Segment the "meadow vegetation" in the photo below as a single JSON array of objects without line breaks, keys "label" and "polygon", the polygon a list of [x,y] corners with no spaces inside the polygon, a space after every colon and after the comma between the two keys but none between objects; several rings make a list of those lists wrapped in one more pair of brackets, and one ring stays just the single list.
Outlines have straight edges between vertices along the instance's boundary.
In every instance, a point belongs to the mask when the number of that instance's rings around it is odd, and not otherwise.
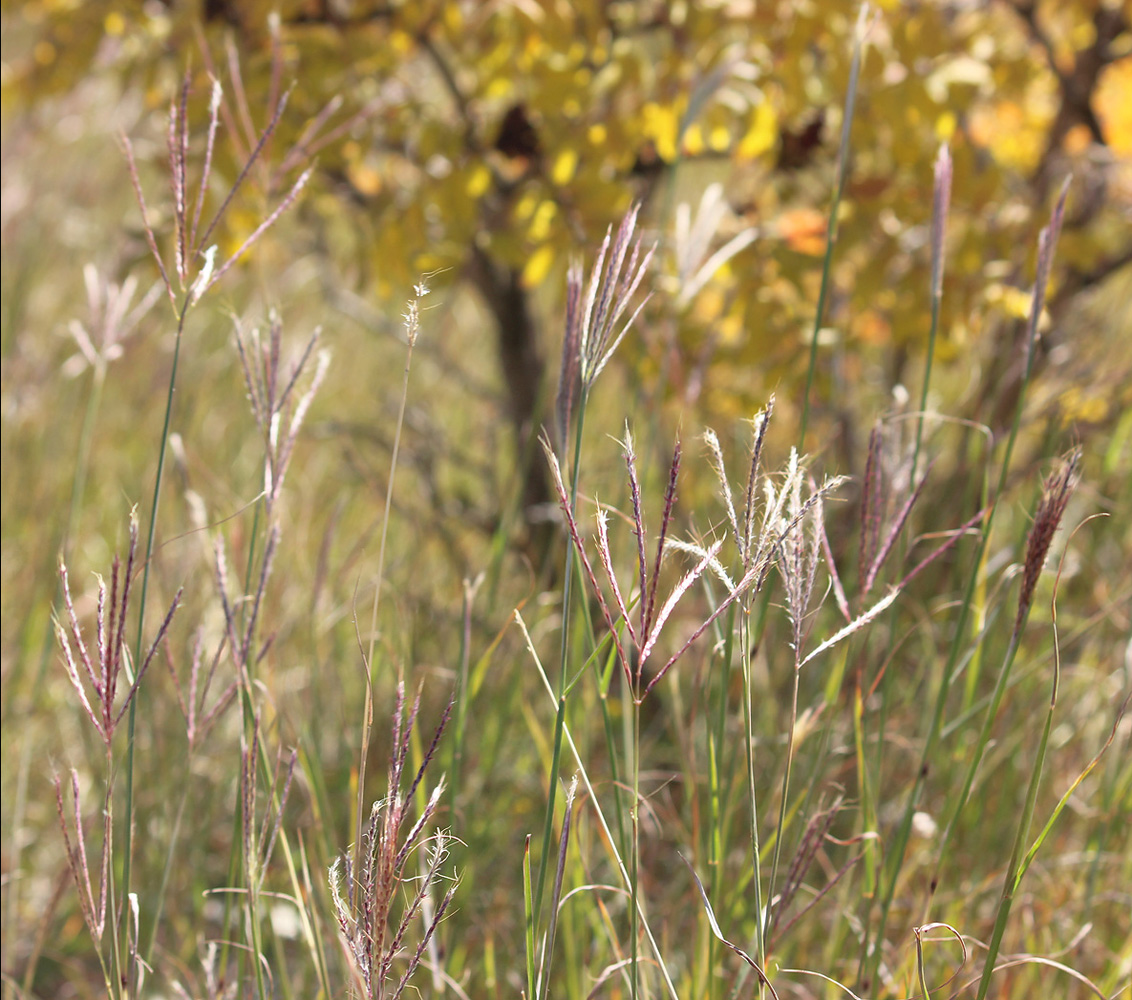
[{"label": "meadow vegetation", "polygon": [[[1072,80],[1102,90],[1110,65],[1127,77],[1132,30],[1109,6],[846,9],[826,3],[787,18],[696,5],[609,4],[603,28],[558,5],[393,4],[348,27],[322,10],[210,3],[204,20],[89,4],[93,40],[47,5],[4,9],[3,434],[3,990],[6,997],[550,997],[686,998],[1127,996],[1132,988],[1132,397],[1128,136],[1117,119],[1071,107]],[[1063,109],[1007,136],[1005,98],[980,89],[981,64],[1027,115],[1060,85]],[[935,76],[932,121],[913,82],[906,144],[892,110],[907,74]],[[590,90],[625,127],[608,148],[573,101]],[[523,102],[497,85],[508,65],[538,52]],[[614,55],[562,62],[583,28]],[[773,59],[815,48],[811,85]],[[793,83],[828,107],[798,129]],[[1083,23],[1070,60],[1059,49],[1062,16]],[[627,67],[654,60],[657,99]],[[388,72],[388,84],[355,95],[345,83]],[[709,59],[687,39],[723,39]],[[1023,73],[1045,40],[1050,64]]]}]

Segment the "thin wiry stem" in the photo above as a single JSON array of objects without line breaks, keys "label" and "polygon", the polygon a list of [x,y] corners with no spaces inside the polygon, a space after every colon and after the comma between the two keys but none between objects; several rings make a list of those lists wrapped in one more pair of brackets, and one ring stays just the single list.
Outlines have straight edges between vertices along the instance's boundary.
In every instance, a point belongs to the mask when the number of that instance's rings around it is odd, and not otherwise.
[{"label": "thin wiry stem", "polygon": [[854,42],[838,157],[837,182],[831,203],[821,281],[809,354],[803,409],[798,442],[799,451],[804,449],[805,436],[808,425],[813,386],[816,369],[818,341],[823,322],[830,282],[832,258],[837,239],[840,205],[848,173],[849,144],[863,49],[870,25],[869,20],[870,14],[868,2],[861,7],[854,36]]},{"label": "thin wiry stem", "polygon": [[[173,357],[170,372],[163,421],[158,450],[158,463],[152,495],[145,556],[142,566],[142,580],[140,588],[138,622],[135,646],[135,660],[140,663],[149,577],[155,545],[158,510],[171,425],[172,412],[182,338],[186,317],[190,304],[187,298],[180,308],[175,335]],[[130,699],[127,727],[127,753],[125,771],[125,805],[126,823],[123,868],[123,894],[127,899],[131,890],[133,822],[133,792],[136,722],[136,699]]]},{"label": "thin wiry stem", "polygon": [[1045,481],[1040,502],[1028,540],[1017,614],[1007,649],[962,785],[939,843],[935,871],[929,890],[934,893],[947,846],[965,807],[990,740],[990,734],[1006,690],[1039,573],[1045,562],[1049,547],[1077,481],[1081,452],[1079,448],[1070,453],[1057,471]]},{"label": "thin wiry stem", "polygon": [[[1036,348],[1038,328],[1045,300],[1049,272],[1062,224],[1069,182],[1068,177],[1063,185],[1048,225],[1040,233],[1038,247],[1038,260],[1026,341],[1026,363],[1011,431],[1005,446],[996,490],[985,518],[982,534],[976,549],[948,655],[940,680],[928,733],[921,754],[920,762],[889,854],[889,879],[882,892],[877,940],[883,939],[912,826],[912,822],[943,725],[943,717],[953,675],[960,658],[968,620],[999,501],[1004,494],[1014,447],[1019,431]],[[882,949],[875,947],[871,958],[862,961],[866,979],[875,982]]]},{"label": "thin wiry stem", "polygon": [[[359,762],[359,774],[354,866],[358,867],[364,811],[364,781],[373,716],[373,694],[379,605],[384,579],[384,567],[396,472],[408,395],[413,351],[419,330],[417,323],[419,310],[411,306],[407,318],[407,347],[400,400],[390,461],[389,478],[386,491],[373,602],[371,607],[370,632],[365,662],[366,690]],[[423,281],[416,286],[413,303],[417,304],[429,291],[427,284]]]},{"label": "thin wiry stem", "polygon": [[[616,840],[600,806],[598,797],[591,781],[583,759],[567,722],[562,722],[562,736],[573,757],[588,798],[603,833],[603,840],[611,854],[624,886],[628,889],[632,886],[632,879]],[[644,932],[671,1000],[680,1000],[678,993],[661,949],[644,914],[642,906],[638,900],[637,909],[641,928]],[[546,691],[553,701],[557,696],[534,646],[533,641],[519,611],[514,611],[513,618],[523,634],[525,645],[535,664]]]},{"label": "thin wiry stem", "polygon": [[661,559],[670,528],[672,512],[675,504],[677,483],[681,457],[681,444],[677,437],[669,469],[669,474],[663,502],[661,527],[658,536],[649,589],[647,605],[642,632],[646,634],[653,633],[655,624],[657,633],[661,624],[656,615],[656,593],[660,570]]},{"label": "thin wiry stem", "polygon": [[[407,831],[403,831],[418,786],[435,755],[454,706],[450,701],[407,791],[402,790],[414,727],[420,705],[420,691],[406,712],[404,684],[399,685],[391,724],[392,748],[389,759],[387,795],[373,804],[360,843],[333,863],[328,876],[339,933],[355,976],[368,997],[394,1000],[402,994],[413,972],[417,969],[454,896],[455,885],[446,893],[435,910],[425,906],[432,888],[441,876],[441,867],[448,855],[448,836],[437,833],[427,862],[423,863],[419,883],[398,908],[397,901],[410,881],[404,870],[412,852],[420,848],[444,794],[444,780],[439,781]],[[400,981],[390,990],[392,968],[415,919],[426,913],[424,931]],[[347,886],[346,897],[342,893],[340,872],[344,869]]]},{"label": "thin wiry stem", "polygon": [[941,308],[944,265],[944,248],[953,174],[952,161],[948,147],[945,142],[941,147],[934,167],[933,206],[931,225],[931,315],[929,337],[926,350],[925,367],[911,468],[911,480],[915,481],[921,447],[925,417]]},{"label": "thin wiry stem", "polygon": [[712,933],[716,938],[737,955],[756,973],[761,987],[768,989],[774,1000],[779,1000],[779,996],[772,983],[764,970],[765,966],[763,962],[751,958],[748,954],[725,937],[719,925],[707,894],[698,875],[685,858],[681,855],[682,859],[689,868],[698,890],[707,916]]},{"label": "thin wiry stem", "polygon": [[578,776],[574,775],[565,797],[563,823],[560,837],[556,873],[550,901],[550,914],[546,936],[544,956],[539,978],[540,992],[540,1000],[545,1000],[549,995],[550,969],[555,941],[569,839],[570,835],[572,812],[577,789]]},{"label": "thin wiry stem", "polygon": [[907,497],[890,526],[883,543],[873,557],[863,582],[861,592],[864,597],[871,591],[876,582],[878,576],[902,532],[913,507],[921,495],[927,480],[928,471]]},{"label": "thin wiry stem", "polygon": [[[645,597],[649,592],[647,558],[645,552],[646,533],[641,506],[641,493],[636,464],[636,457],[630,432],[627,423],[623,449],[628,475],[638,562],[639,636],[633,632],[630,618],[624,606],[612,567],[610,551],[606,534],[606,519],[603,512],[599,519],[602,535],[599,541],[599,551],[618,600],[619,606],[634,643],[643,643],[650,627],[650,598]],[[655,565],[659,566],[660,552]],[[649,596],[655,598],[655,591]]]}]

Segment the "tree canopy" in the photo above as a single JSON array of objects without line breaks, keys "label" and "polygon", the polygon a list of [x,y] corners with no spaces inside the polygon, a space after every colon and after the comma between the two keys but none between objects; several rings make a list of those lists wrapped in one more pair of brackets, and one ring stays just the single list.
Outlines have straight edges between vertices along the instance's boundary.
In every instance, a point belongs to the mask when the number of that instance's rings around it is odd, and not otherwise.
[{"label": "tree canopy", "polygon": [[[1083,311],[1082,290],[1096,290],[1125,268],[1111,302],[1126,303],[1132,202],[1129,3],[1089,1],[879,4],[860,23],[858,5],[832,0],[805,3],[517,2],[206,2],[201,5],[29,2],[11,10],[3,99],[9,112],[66,90],[96,65],[164,104],[186,62],[193,67],[196,103],[208,101],[210,74],[230,83],[224,119],[238,153],[287,92],[290,96],[272,143],[290,151],[265,183],[278,186],[312,157],[317,161],[316,195],[304,207],[308,239],[329,257],[328,281],[354,294],[394,303],[426,272],[440,288],[469,281],[489,307],[513,420],[521,428],[538,418],[539,387],[554,346],[553,311],[572,249],[593,240],[637,198],[647,201],[646,217],[666,239],[659,265],[679,322],[647,340],[652,376],[665,371],[667,391],[739,413],[773,385],[796,382],[804,369],[856,36],[864,43],[823,341],[818,394],[836,420],[834,399],[863,374],[854,367],[884,357],[888,370],[868,378],[878,385],[915,382],[926,339],[927,236],[933,161],[940,143],[951,145],[954,173],[939,356],[980,370],[990,386],[1010,377],[1014,322],[1025,313],[1029,262],[1018,248],[1030,246],[1064,175],[1075,177],[1051,311],[1059,320],[1055,340]],[[1063,401],[1062,419],[1102,422],[1128,400],[1103,379]],[[1128,311],[1113,307],[1089,326],[1102,343],[1127,331]],[[238,244],[253,217],[234,214],[225,237]],[[738,237],[722,265],[700,272],[713,251]]]}]

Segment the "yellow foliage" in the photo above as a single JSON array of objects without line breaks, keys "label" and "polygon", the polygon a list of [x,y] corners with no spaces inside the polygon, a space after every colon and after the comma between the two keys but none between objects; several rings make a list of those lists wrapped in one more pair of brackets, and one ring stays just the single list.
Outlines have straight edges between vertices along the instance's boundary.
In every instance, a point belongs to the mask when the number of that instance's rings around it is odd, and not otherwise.
[{"label": "yellow foliage", "polygon": [[753,108],[748,120],[746,131],[736,150],[736,157],[741,160],[751,160],[774,147],[778,137],[778,123],[776,114],[769,101],[764,100]]},{"label": "yellow foliage", "polygon": [[682,150],[684,155],[689,156],[697,156],[703,153],[706,147],[702,129],[698,123],[693,123],[686,128],[683,135]]},{"label": "yellow foliage", "polygon": [[720,319],[716,325],[716,331],[720,347],[731,348],[738,346],[742,341],[744,332],[743,316],[739,314],[731,313]]},{"label": "yellow foliage", "polygon": [[446,30],[453,37],[458,37],[461,32],[464,28],[464,20],[463,13],[459,4],[444,4],[442,14]]},{"label": "yellow foliage", "polygon": [[552,182],[559,187],[567,184],[573,179],[578,163],[578,152],[572,148],[565,148],[558,153],[550,172]]},{"label": "yellow foliage", "polygon": [[[1032,302],[1032,292],[1020,288],[996,283],[987,287],[985,294],[987,302],[997,306],[1008,316],[1014,319],[1023,320],[1029,319]],[[1046,323],[1044,315],[1041,322]]]},{"label": "yellow foliage", "polygon": [[413,256],[413,270],[422,275],[430,275],[443,270],[451,265],[451,261],[443,255],[432,251],[426,251]]},{"label": "yellow foliage", "polygon": [[[676,109],[670,105],[661,105],[655,102],[649,102],[641,109],[642,129],[644,135],[655,143],[657,154],[666,162],[675,161],[677,154],[676,145],[679,123]],[[684,141],[688,142],[687,134]]]},{"label": "yellow foliage", "polygon": [[975,143],[988,149],[1001,165],[1029,174],[1036,170],[1046,145],[1046,131],[1055,111],[1052,97],[1047,88],[1036,88],[1027,95],[1025,103],[1005,98],[976,108],[970,119],[970,136]]},{"label": "yellow foliage", "polygon": [[557,213],[557,205],[552,199],[546,199],[539,204],[532,218],[528,231],[528,237],[532,242],[539,243],[545,240],[550,232],[551,225]]},{"label": "yellow foliage", "polygon": [[891,340],[891,325],[886,318],[875,310],[870,309],[865,311],[855,325],[855,331],[859,340],[871,346],[884,346]]},{"label": "yellow foliage", "polygon": [[380,173],[372,163],[367,160],[354,162],[350,164],[347,171],[351,183],[358,192],[366,196],[372,197],[379,193],[382,187],[382,181]]},{"label": "yellow foliage", "polygon": [[948,110],[939,115],[936,121],[935,130],[937,137],[943,142],[949,142],[952,138],[955,132],[957,125],[957,118],[954,112]]},{"label": "yellow foliage", "polygon": [[700,324],[709,324],[717,320],[722,314],[725,307],[724,294],[717,285],[709,284],[696,296],[692,313],[693,318]]},{"label": "yellow foliage", "polygon": [[1063,426],[1071,426],[1083,423],[1093,423],[1103,421],[1109,412],[1109,400],[1103,396],[1088,392],[1079,386],[1071,386],[1062,392],[1059,397]]},{"label": "yellow foliage", "polygon": [[1132,56],[1126,56],[1109,66],[1101,76],[1098,89],[1094,99],[1097,114],[1100,119],[1107,142],[1116,154],[1123,157],[1132,157],[1132,86]]},{"label": "yellow foliage", "polygon": [[517,222],[526,222],[532,218],[542,198],[536,189],[527,189],[523,194],[515,205],[513,211],[513,216]]},{"label": "yellow foliage", "polygon": [[388,43],[395,52],[402,56],[407,56],[412,51],[415,46],[415,42],[411,34],[404,30],[396,28],[388,35]]},{"label": "yellow foliage", "polygon": [[730,148],[731,142],[731,130],[724,125],[716,125],[711,128],[708,135],[708,145],[714,152],[723,152]]},{"label": "yellow foliage", "polygon": [[556,248],[550,244],[544,244],[535,251],[529,258],[522,271],[521,279],[524,287],[531,288],[540,285],[545,279],[548,274],[557,254]]},{"label": "yellow foliage", "polygon": [[502,76],[498,76],[491,79],[488,83],[484,91],[485,97],[492,100],[498,100],[508,97],[513,91],[513,85],[510,79]]},{"label": "yellow foliage", "polygon": [[1092,142],[1092,134],[1087,125],[1079,124],[1070,129],[1066,134],[1062,144],[1064,150],[1072,155],[1081,155],[1087,152]]},{"label": "yellow foliage", "polygon": [[222,260],[232,256],[257,227],[261,220],[260,214],[250,206],[240,205],[229,210],[225,218],[227,231],[217,242],[222,246],[218,259]]},{"label": "yellow foliage", "polygon": [[478,199],[488,190],[492,179],[490,170],[484,163],[478,163],[473,166],[468,175],[465,187],[467,195],[473,199]]}]

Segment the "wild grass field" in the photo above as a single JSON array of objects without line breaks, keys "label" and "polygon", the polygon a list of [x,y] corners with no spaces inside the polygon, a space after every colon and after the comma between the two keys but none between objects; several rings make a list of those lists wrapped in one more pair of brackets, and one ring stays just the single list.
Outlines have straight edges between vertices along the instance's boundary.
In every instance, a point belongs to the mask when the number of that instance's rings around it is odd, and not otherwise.
[{"label": "wild grass field", "polygon": [[[312,13],[262,20],[249,3],[244,21],[130,35],[166,14],[100,11],[95,40],[60,29],[51,5],[5,8],[2,368],[3,991],[5,997],[225,997],[694,998],[1129,997],[1132,977],[1132,347],[1129,163],[1106,147],[1061,145],[1030,172],[960,128],[924,155],[902,152],[891,93],[905,78],[873,61],[915,31],[914,13],[832,8],[830,32],[807,20],[800,43],[841,53],[821,78],[834,129],[810,151],[784,123],[770,134],[759,212],[742,208],[749,180],[692,151],[687,106],[681,160],[636,150],[574,191],[554,141],[548,109],[458,165],[434,130],[411,135],[384,112],[313,101],[327,80],[294,53],[330,59],[332,33]],[[434,67],[411,118],[449,89],[472,137],[494,99],[489,76],[469,98],[455,37],[529,22],[552,40],[560,5],[439,5],[424,27],[395,5],[377,20],[404,64],[394,76],[411,96],[422,61]],[[484,168],[493,187],[470,224],[428,182],[456,176],[470,200]],[[868,189],[885,163],[908,202],[873,204]],[[1132,39],[1101,7],[1088,14],[1118,56]],[[1015,37],[993,18],[980,53],[994,66]],[[709,154],[717,91],[696,78]],[[377,134],[401,145],[375,168],[363,148]],[[520,206],[553,183],[556,209]],[[628,15],[610,4],[611,38]]]}]

